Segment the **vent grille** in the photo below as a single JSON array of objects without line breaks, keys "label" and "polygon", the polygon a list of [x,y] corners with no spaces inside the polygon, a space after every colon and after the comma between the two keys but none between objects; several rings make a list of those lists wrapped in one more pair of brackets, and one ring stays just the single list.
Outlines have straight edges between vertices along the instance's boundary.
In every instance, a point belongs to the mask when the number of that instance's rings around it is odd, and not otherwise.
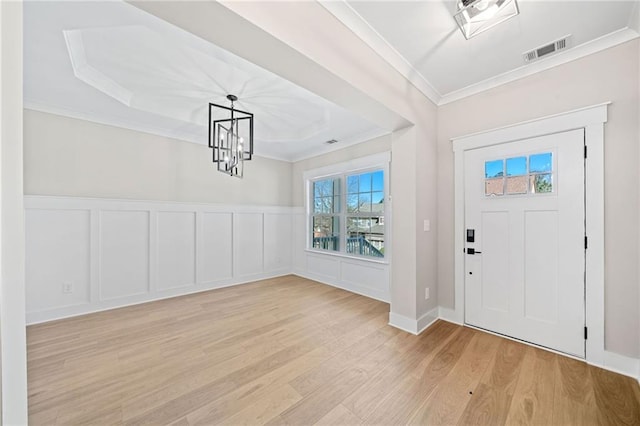
[{"label": "vent grille", "polygon": [[529,63],[537,60],[567,48],[569,45],[571,35],[567,35],[567,36],[532,50],[524,53],[523,56],[525,63]]}]

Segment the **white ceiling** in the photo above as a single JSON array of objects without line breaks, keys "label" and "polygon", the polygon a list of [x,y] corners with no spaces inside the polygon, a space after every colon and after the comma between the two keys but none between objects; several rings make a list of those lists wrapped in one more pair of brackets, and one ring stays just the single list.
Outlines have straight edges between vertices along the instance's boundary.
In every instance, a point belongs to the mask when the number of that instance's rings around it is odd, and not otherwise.
[{"label": "white ceiling", "polygon": [[[119,1],[100,2],[26,1],[24,8],[25,107],[31,108],[204,144],[207,140],[207,102],[227,104],[226,95],[232,93],[241,98],[235,106],[255,114],[256,153],[263,156],[293,161],[344,147],[390,132],[282,78],[133,6]],[[368,44],[435,103],[440,105],[537,72],[637,37],[640,24],[639,0],[619,1],[563,1],[519,0],[521,14],[467,41],[452,18],[456,7],[454,0],[402,1],[321,1],[320,3]],[[570,48],[529,64],[524,64],[523,53],[570,34]],[[338,139],[340,144],[326,145],[329,139]]]},{"label": "white ceiling", "polygon": [[[519,0],[520,14],[469,40],[464,39],[453,18],[457,3],[452,0],[408,1],[372,1],[350,0],[346,2],[323,2],[324,6],[376,50],[436,103],[442,104],[530,74],[611,46],[638,36],[638,0],[618,1],[576,1]],[[570,34],[570,48],[526,65],[523,59],[523,53],[554,41]]]},{"label": "white ceiling", "polygon": [[[388,132],[344,109],[282,78],[139,9],[123,2],[26,2],[24,10],[24,94],[26,107],[176,138],[207,145],[208,102],[229,105],[225,95],[234,94],[240,98],[235,107],[253,113],[255,117],[255,150],[258,155],[291,161],[315,155],[369,139]],[[335,138],[340,142],[330,146],[324,142]]]}]

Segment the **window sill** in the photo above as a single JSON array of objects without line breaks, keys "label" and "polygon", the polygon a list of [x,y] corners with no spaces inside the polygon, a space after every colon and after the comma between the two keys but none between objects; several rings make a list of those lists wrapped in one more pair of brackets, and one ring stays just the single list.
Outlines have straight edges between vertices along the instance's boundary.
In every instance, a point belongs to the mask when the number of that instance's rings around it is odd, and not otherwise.
[{"label": "window sill", "polygon": [[369,263],[373,263],[383,265],[389,265],[390,261],[386,258],[380,260],[376,259],[350,255],[340,252],[332,252],[321,250],[317,250],[306,248],[305,252],[312,254],[323,255],[325,256],[336,257],[355,261],[359,261]]}]

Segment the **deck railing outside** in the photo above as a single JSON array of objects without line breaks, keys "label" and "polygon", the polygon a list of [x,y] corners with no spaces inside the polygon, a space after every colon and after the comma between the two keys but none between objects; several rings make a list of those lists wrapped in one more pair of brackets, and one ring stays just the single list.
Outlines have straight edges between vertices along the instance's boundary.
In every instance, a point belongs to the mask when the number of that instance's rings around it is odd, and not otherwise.
[{"label": "deck railing outside", "polygon": [[[357,236],[353,237],[348,237],[346,244],[346,252],[350,254],[356,254],[375,257],[384,257],[384,253],[373,245],[367,239],[362,236]],[[330,236],[326,237],[313,237],[313,248],[337,251],[339,250],[339,236]]]}]

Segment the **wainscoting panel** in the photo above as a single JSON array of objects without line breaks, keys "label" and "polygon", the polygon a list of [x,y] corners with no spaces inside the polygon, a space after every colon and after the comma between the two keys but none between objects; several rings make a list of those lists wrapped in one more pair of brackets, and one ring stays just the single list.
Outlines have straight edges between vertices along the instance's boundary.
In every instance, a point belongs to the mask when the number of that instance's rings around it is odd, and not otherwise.
[{"label": "wainscoting panel", "polygon": [[326,254],[316,251],[306,250],[306,269],[296,269],[294,273],[298,275],[373,298],[386,302],[390,302],[390,282],[389,265],[381,262],[376,262],[345,256]]},{"label": "wainscoting panel", "polygon": [[264,226],[263,214],[253,213],[238,213],[234,215],[233,226],[233,246],[234,250],[233,254],[234,276],[243,277],[255,275],[262,272],[264,263],[263,258],[264,249],[263,245],[264,239],[264,235],[263,224]]},{"label": "wainscoting panel", "polygon": [[100,289],[100,299],[105,300],[143,294],[149,291],[150,277],[149,229],[150,223],[148,211],[101,211],[100,216],[100,251],[99,280],[101,284]]},{"label": "wainscoting panel", "polygon": [[204,212],[202,215],[202,227],[199,233],[201,236],[202,245],[200,262],[201,268],[201,281],[207,283],[233,278],[232,266],[232,249],[233,235],[232,231],[233,221],[233,213],[222,213]]},{"label": "wainscoting panel", "polygon": [[90,273],[90,210],[86,209],[32,209],[26,211],[25,219],[26,235],[26,280],[29,284],[26,288],[26,311],[38,311],[51,308],[59,308],[88,304],[90,299],[89,285]]},{"label": "wainscoting panel", "polygon": [[162,211],[157,213],[158,253],[157,265],[158,271],[158,279],[157,290],[164,290],[194,285],[196,280],[196,246],[195,212],[168,212]]},{"label": "wainscoting panel", "polygon": [[265,268],[271,270],[278,270],[291,268],[292,251],[292,218],[290,214],[271,214],[269,213],[264,215],[264,258]]},{"label": "wainscoting panel", "polygon": [[307,245],[307,229],[306,216],[303,208],[293,208],[293,227],[292,236],[293,254],[292,258],[293,266],[293,272],[297,275],[360,294],[386,302],[390,302],[390,263],[350,256],[332,254],[318,250],[308,250]]},{"label": "wainscoting panel", "polygon": [[369,264],[345,262],[341,262],[341,270],[340,272],[342,280],[347,284],[355,288],[362,287],[366,284],[366,289],[383,293],[388,290],[389,281],[387,271],[388,267],[384,264],[379,264],[373,263]]},{"label": "wainscoting panel", "polygon": [[25,196],[26,222],[26,254],[27,320],[30,324],[217,288],[292,273],[292,208],[273,206],[243,206],[40,196]]}]

